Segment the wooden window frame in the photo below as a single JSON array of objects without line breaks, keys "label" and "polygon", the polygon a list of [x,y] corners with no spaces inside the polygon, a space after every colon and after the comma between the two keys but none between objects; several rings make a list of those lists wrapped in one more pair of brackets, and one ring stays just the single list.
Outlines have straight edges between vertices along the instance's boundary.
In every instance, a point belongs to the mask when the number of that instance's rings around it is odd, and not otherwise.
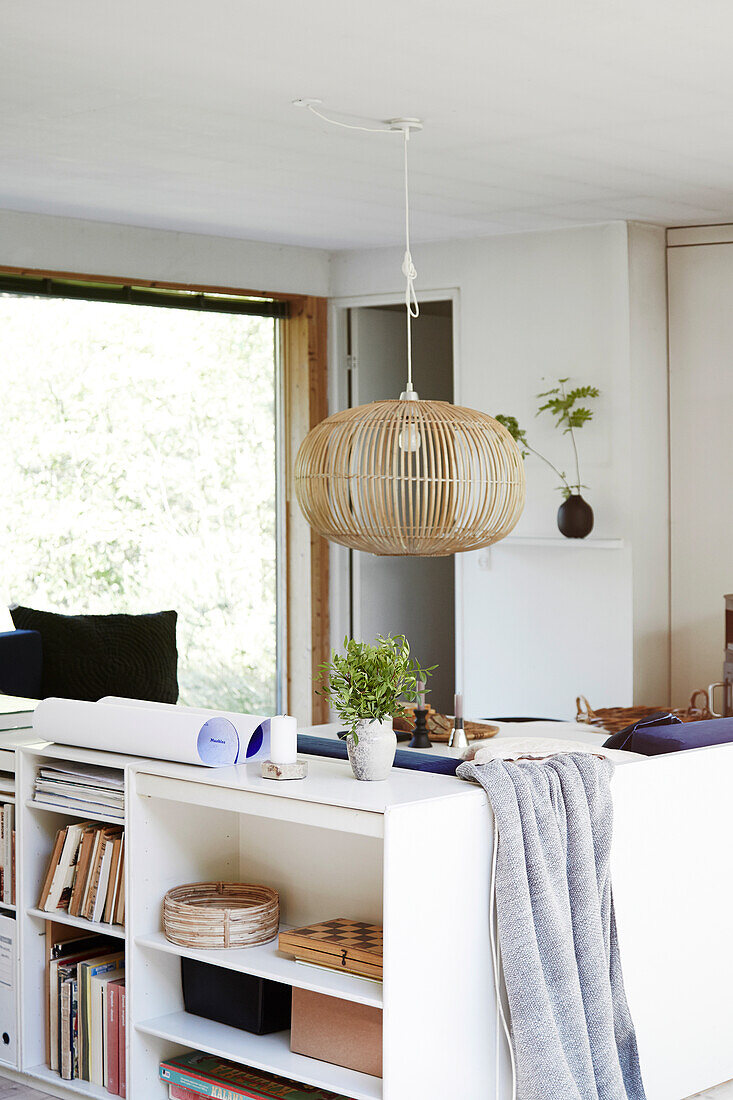
[{"label": "wooden window frame", "polygon": [[277,549],[284,554],[285,605],[280,612],[285,629],[281,647],[281,674],[285,709],[305,725],[328,721],[328,702],[314,691],[317,672],[330,653],[329,595],[329,550],[327,541],[314,533],[303,518],[293,492],[292,469],[297,450],[307,432],[328,414],[327,379],[327,298],[221,286],[174,282],[0,265],[0,275],[221,295],[248,298],[266,298],[288,304],[287,315],[278,320],[281,367],[281,452],[284,468],[281,510],[284,546]]}]

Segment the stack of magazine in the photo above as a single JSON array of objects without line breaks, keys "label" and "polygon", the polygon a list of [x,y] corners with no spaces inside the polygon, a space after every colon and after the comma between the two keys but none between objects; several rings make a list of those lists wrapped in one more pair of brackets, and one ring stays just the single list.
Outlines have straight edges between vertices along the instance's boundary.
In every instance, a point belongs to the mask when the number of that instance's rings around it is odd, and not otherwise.
[{"label": "stack of magazine", "polygon": [[261,1070],[256,1070],[208,1054],[193,1051],[167,1060],[160,1064],[160,1078],[169,1084],[169,1100],[201,1100],[202,1096],[215,1097],[219,1100],[350,1100],[341,1094],[286,1079]]},{"label": "stack of magazine", "polygon": [[35,784],[34,801],[42,804],[99,814],[111,819],[124,819],[124,777],[120,770],[84,763],[66,762],[55,765],[45,765],[39,768]]}]

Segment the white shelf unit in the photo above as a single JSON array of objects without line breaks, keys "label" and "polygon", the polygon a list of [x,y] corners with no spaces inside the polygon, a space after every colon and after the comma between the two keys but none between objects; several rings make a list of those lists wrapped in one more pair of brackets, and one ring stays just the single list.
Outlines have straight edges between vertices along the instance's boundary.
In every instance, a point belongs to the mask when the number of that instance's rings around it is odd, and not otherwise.
[{"label": "white shelf unit", "polygon": [[125,824],[114,817],[81,813],[76,810],[39,804],[33,801],[34,784],[39,766],[71,760],[85,760],[119,768],[124,772],[129,766],[130,758],[82,751],[61,746],[41,744],[20,749],[17,754],[16,787],[18,818],[16,822],[18,929],[20,960],[18,988],[19,1002],[20,1069],[28,1082],[60,1096],[80,1096],[98,1098],[110,1096],[105,1089],[82,1080],[64,1081],[46,1065],[46,1029],[47,995],[45,984],[46,951],[44,934],[47,922],[83,933],[101,933],[122,947],[126,940],[125,930],[119,926],[88,921],[62,912],[48,913],[36,908],[58,828],[83,820],[108,821],[112,824]]},{"label": "white shelf unit", "polygon": [[[44,973],[45,963],[44,922],[51,916],[35,908],[57,828],[84,815],[33,803],[33,783],[40,763],[76,759],[123,769],[126,779],[126,929],[97,925],[56,913],[55,923],[106,933],[125,945],[127,998],[127,1095],[133,1100],[167,1100],[167,1086],[158,1078],[161,1059],[193,1048],[331,1090],[356,1100],[443,1100],[453,1093],[458,1071],[464,1100],[484,1100],[496,1077],[495,1014],[488,933],[488,872],[491,854],[491,817],[483,791],[450,777],[395,771],[387,783],[356,783],[346,762],[311,760],[308,780],[278,785],[261,779],[257,765],[211,770],[51,745],[25,745],[16,752],[18,931],[18,1063],[0,1065],[0,1073],[62,1097],[107,1097],[105,1090],[81,1081],[64,1082],[46,1066]],[[380,985],[354,976],[302,967],[271,943],[246,950],[196,951],[171,944],[162,933],[162,899],[172,885],[214,879],[265,882],[280,891],[282,923],[289,928],[340,915],[384,924],[384,982]],[[384,1077],[375,1077],[291,1052],[289,1031],[259,1036],[186,1013],[180,988],[182,956],[383,1009]],[[465,958],[464,943],[472,944],[470,961]],[[440,1042],[425,1042],[437,1029]]]}]

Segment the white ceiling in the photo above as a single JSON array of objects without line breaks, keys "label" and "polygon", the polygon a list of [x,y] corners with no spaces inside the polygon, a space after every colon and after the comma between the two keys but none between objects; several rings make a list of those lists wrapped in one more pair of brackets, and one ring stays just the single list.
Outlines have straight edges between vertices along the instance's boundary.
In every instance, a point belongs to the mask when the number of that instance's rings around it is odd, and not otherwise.
[{"label": "white ceiling", "polygon": [[0,0],[0,208],[71,215],[92,219],[331,248],[374,246],[398,242],[402,231],[400,138],[338,130],[289,105],[296,96],[319,96],[326,110],[364,120],[411,114],[425,119],[425,131],[410,142],[414,239],[421,240],[467,237],[620,219],[676,225],[733,221],[733,64],[733,6],[729,0],[354,0],[84,0]]}]

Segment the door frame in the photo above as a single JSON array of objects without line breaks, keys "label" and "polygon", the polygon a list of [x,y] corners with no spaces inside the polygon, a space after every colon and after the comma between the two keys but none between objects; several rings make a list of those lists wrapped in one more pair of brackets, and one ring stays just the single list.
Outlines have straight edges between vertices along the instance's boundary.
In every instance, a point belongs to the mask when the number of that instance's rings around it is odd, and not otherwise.
[{"label": "door frame", "polygon": [[[347,319],[348,311],[355,308],[387,306],[404,303],[404,291],[332,298],[329,302],[328,397],[330,414],[348,406],[348,336]],[[359,569],[351,550],[330,542],[330,599],[329,613],[332,648],[340,648],[345,636],[359,633],[355,617],[353,592],[359,590]],[[458,287],[423,289],[417,294],[418,302],[450,301],[452,305],[453,385],[453,402],[460,405],[462,397],[460,291]],[[464,668],[464,554],[455,554],[454,561],[455,678],[457,686],[462,684]]]}]

